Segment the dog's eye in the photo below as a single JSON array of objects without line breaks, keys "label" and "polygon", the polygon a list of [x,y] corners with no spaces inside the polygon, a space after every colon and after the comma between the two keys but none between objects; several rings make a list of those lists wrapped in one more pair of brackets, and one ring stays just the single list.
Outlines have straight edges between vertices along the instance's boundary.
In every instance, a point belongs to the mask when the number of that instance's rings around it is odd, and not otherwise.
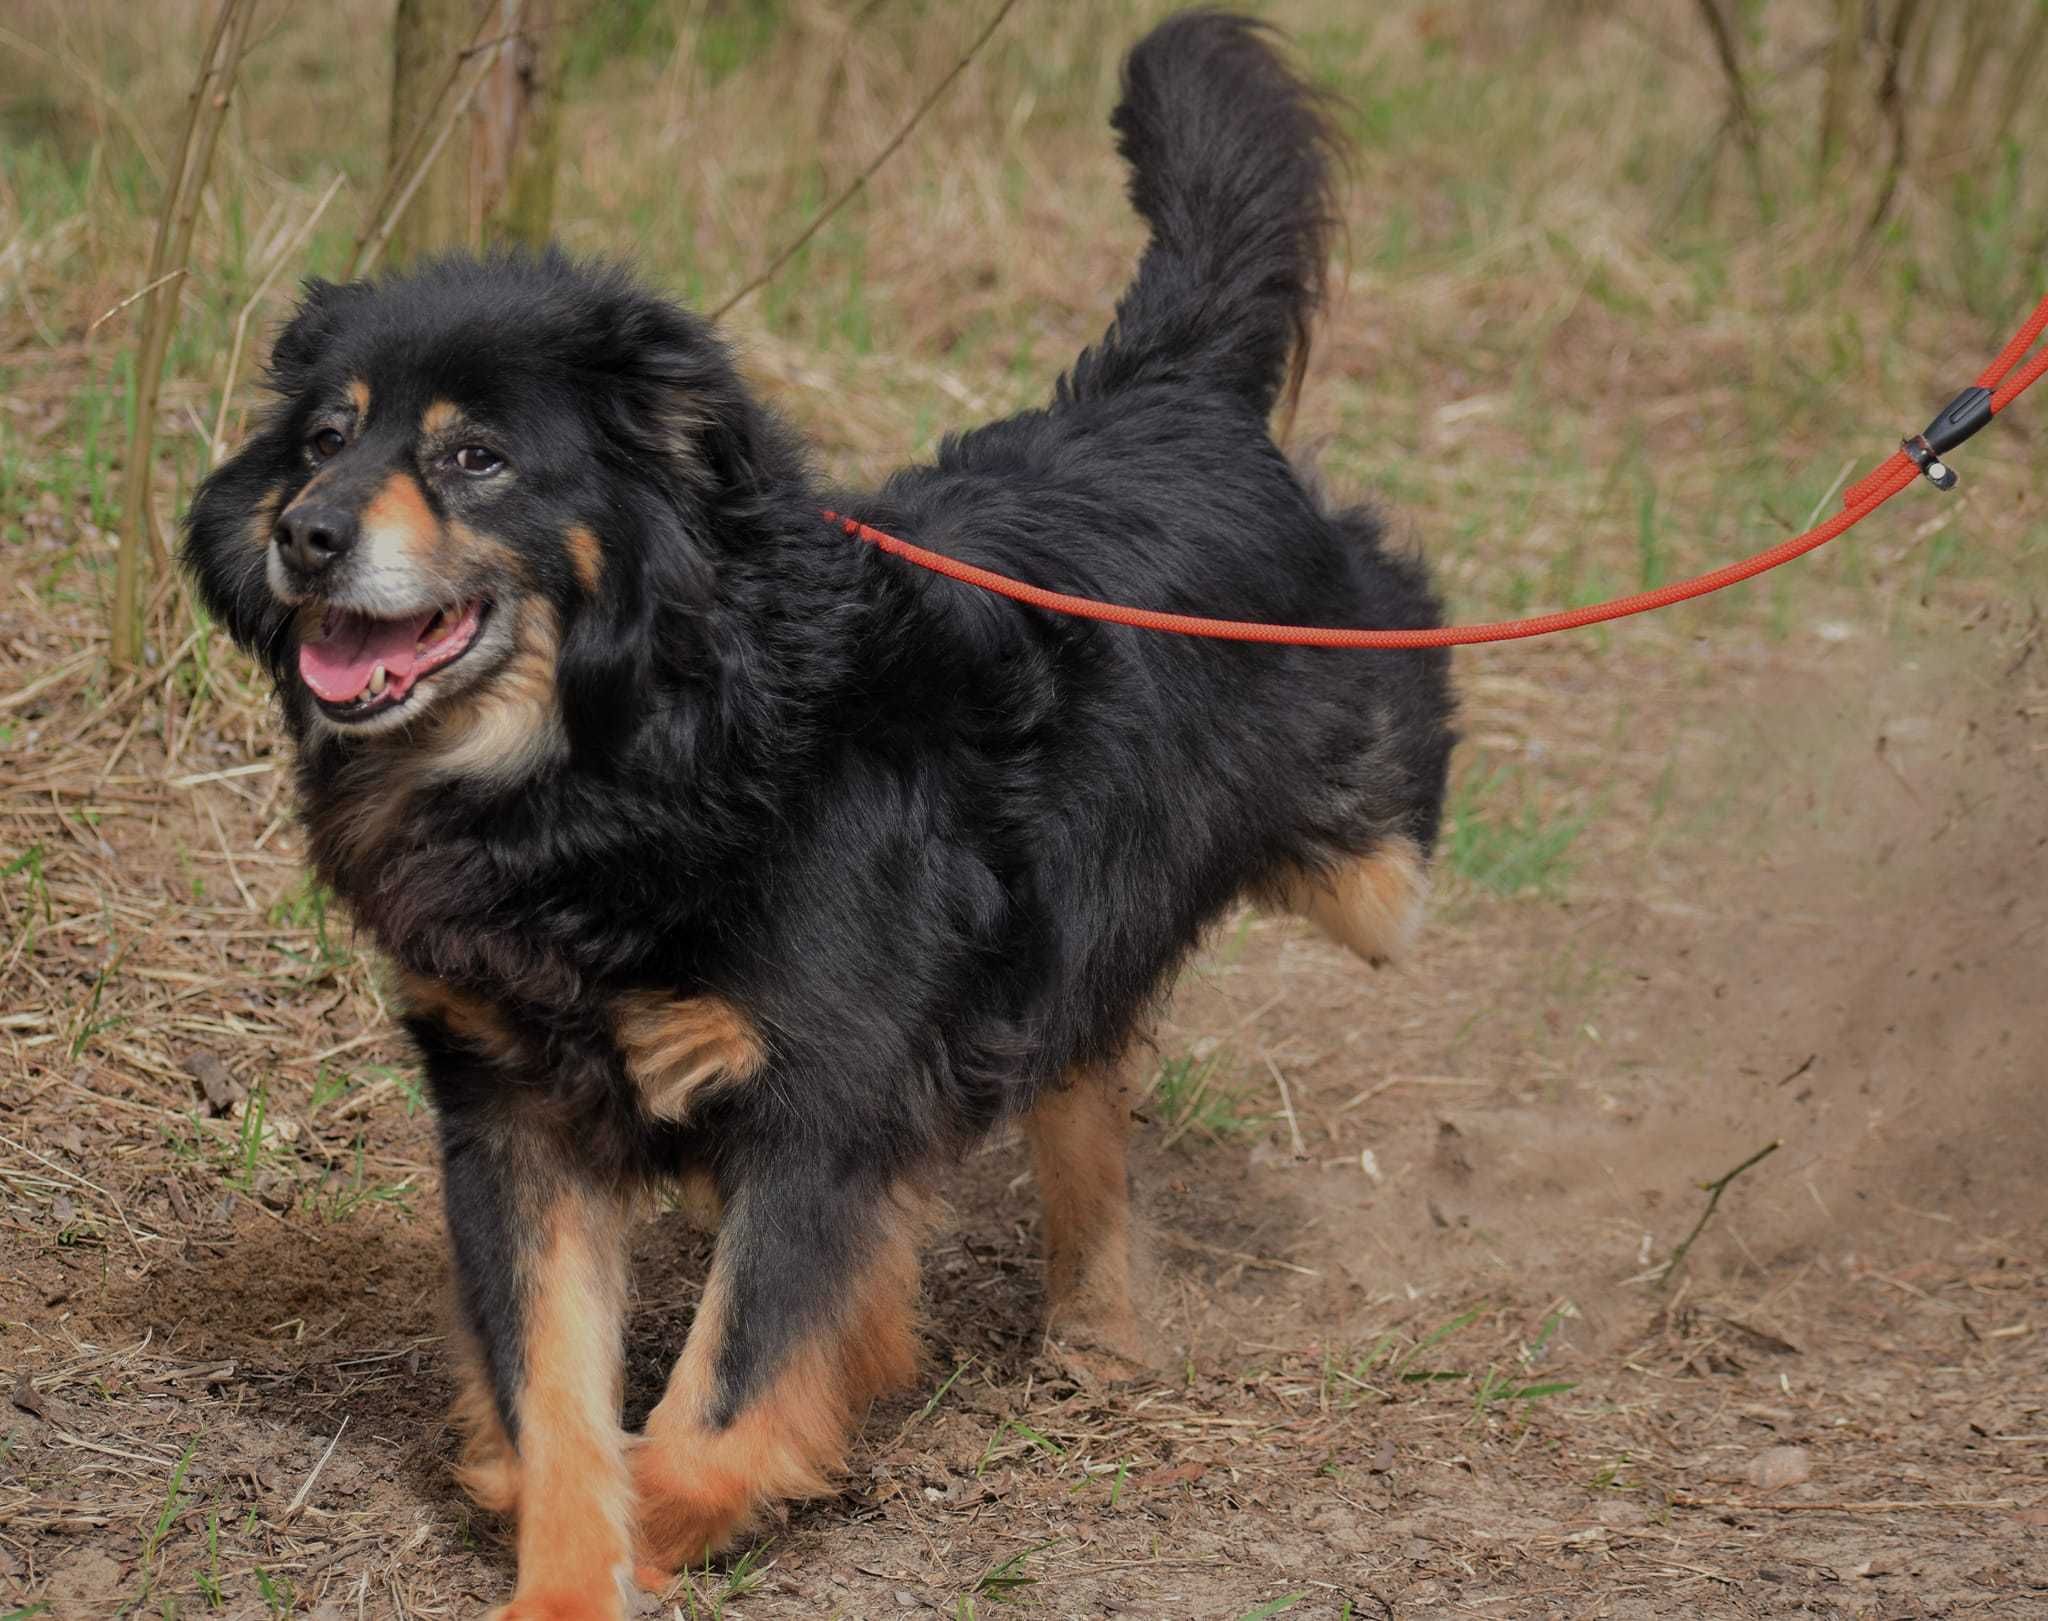
[{"label": "dog's eye", "polygon": [[345,447],[346,439],[340,431],[332,427],[325,427],[316,431],[307,442],[309,450],[316,460],[325,461],[336,455]]},{"label": "dog's eye", "polygon": [[474,476],[484,476],[497,471],[504,465],[502,458],[492,451],[480,445],[466,445],[454,452],[453,463],[461,472]]}]

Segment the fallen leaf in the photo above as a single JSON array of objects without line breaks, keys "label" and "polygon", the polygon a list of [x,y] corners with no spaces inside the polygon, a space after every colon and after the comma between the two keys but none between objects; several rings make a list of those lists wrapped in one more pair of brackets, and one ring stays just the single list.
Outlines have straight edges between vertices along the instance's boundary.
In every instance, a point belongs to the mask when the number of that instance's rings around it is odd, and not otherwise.
[{"label": "fallen leaf", "polygon": [[27,1373],[23,1372],[18,1378],[11,1395],[12,1406],[40,1419],[47,1420],[49,1416],[47,1403],[40,1393],[36,1391]]},{"label": "fallen leaf", "polygon": [[1209,1464],[1191,1462],[1155,1470],[1134,1478],[1131,1483],[1135,1487],[1146,1489],[1191,1482],[1199,1479],[1208,1472]]}]

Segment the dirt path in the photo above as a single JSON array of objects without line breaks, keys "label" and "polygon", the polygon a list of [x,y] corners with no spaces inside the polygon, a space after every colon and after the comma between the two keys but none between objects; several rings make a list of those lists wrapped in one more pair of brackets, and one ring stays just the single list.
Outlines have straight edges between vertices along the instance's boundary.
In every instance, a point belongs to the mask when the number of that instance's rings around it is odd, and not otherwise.
[{"label": "dirt path", "polygon": [[[1417,960],[1377,977],[1288,924],[1243,919],[1196,965],[1162,1023],[1140,1180],[1150,1218],[1156,1382],[1106,1389],[1040,1353],[1034,1206],[1018,1146],[996,1143],[952,1178],[953,1220],[926,1265],[933,1370],[924,1390],[871,1416],[847,1487],[674,1597],[684,1614],[743,1616],[1931,1616],[2048,1613],[2048,1280],[2041,1267],[2048,1129],[2041,1098],[2048,725],[2018,636],[1937,672],[1889,647],[1819,660],[1764,646],[1720,669],[1709,707],[1673,660],[1566,652],[1522,666],[1548,687],[1582,688],[1586,738],[1613,732],[1618,685],[1677,718],[1669,746],[1606,749],[1598,775],[1607,810],[1579,838],[1562,899],[1499,900],[1454,880]],[[14,1389],[0,1507],[0,1594],[78,1618],[142,1609],[331,1615],[470,1615],[507,1586],[507,1549],[450,1488],[439,1341],[442,1270],[428,1137],[361,966],[335,940],[292,980],[151,1005],[182,1049],[229,1052],[228,1097],[267,1077],[262,1122],[244,1099],[211,1121],[195,1081],[101,1056],[94,1040],[23,1038],[0,1110],[10,1258],[0,1289],[0,1356]],[[675,1214],[643,1234],[632,1401],[650,1400],[692,1308],[706,1242]],[[1699,1187],[1774,1139],[1783,1146],[1733,1184],[1672,1287],[1651,1278],[1704,1206]],[[1519,675],[1494,666],[1467,683],[1486,749],[1511,749]],[[170,815],[102,823],[117,862],[179,831]],[[230,934],[207,947],[244,974],[263,956]],[[340,1045],[356,1086],[338,1091],[331,1061],[290,1062]],[[238,849],[273,807],[241,807]]]}]

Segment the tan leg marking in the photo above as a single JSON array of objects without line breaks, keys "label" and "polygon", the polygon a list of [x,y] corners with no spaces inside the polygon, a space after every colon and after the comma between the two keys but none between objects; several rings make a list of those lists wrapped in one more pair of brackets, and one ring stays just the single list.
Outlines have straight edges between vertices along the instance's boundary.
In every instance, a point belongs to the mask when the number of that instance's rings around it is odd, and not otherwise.
[{"label": "tan leg marking", "polygon": [[597,535],[587,526],[576,524],[568,527],[564,533],[564,542],[574,574],[585,592],[594,595],[599,588],[603,569],[603,549]]},{"label": "tan leg marking", "polygon": [[562,1198],[545,1216],[543,1246],[530,1279],[523,1379],[517,1399],[519,1468],[517,1548],[518,1578],[513,1601],[498,1613],[503,1621],[558,1621],[623,1615],[631,1579],[632,1491],[620,1414],[623,1377],[622,1327],[626,1288],[624,1205],[618,1200],[581,1192]]},{"label": "tan leg marking", "polygon": [[1049,1338],[1106,1350],[1133,1363],[1143,1363],[1143,1344],[1132,1303],[1133,1235],[1127,1160],[1131,1100],[1120,1067],[1107,1066],[1075,1071],[1059,1089],[1044,1093],[1023,1120],[1043,1205]]},{"label": "tan leg marking", "polygon": [[639,1523],[639,1576],[643,1586],[658,1587],[684,1565],[697,1564],[727,1545],[771,1504],[829,1493],[853,1431],[873,1398],[914,1382],[919,1364],[915,1316],[922,1209],[905,1193],[884,1205],[872,1252],[845,1299],[840,1315],[787,1355],[767,1385],[751,1396],[736,1421],[719,1430],[707,1422],[729,1293],[723,1262],[716,1260],[683,1352],[631,1458]]},{"label": "tan leg marking", "polygon": [[509,1063],[521,1057],[526,1049],[516,1031],[496,1007],[484,1000],[441,981],[398,966],[393,969],[393,988],[399,1004],[407,1016],[434,1020],[456,1038],[490,1058]]},{"label": "tan leg marking", "polygon": [[1410,947],[1421,926],[1428,889],[1427,871],[1421,855],[1412,841],[1396,835],[1363,857],[1326,874],[1295,874],[1278,886],[1276,900],[1287,910],[1312,922],[1332,939],[1376,967],[1401,958]]},{"label": "tan leg marking", "polygon": [[757,1073],[765,1061],[765,1045],[751,1021],[733,1004],[717,996],[674,997],[652,992],[623,996],[614,1005],[615,1027],[629,1073],[641,1093],[647,1111],[658,1119],[681,1121],[695,1093],[708,1085],[745,1080]]},{"label": "tan leg marking", "polygon": [[513,1516],[517,1514],[521,1480],[520,1456],[503,1425],[488,1370],[480,1349],[464,1334],[459,1341],[457,1376],[458,1387],[450,1418],[464,1439],[455,1477],[465,1492],[482,1507],[491,1512]]}]

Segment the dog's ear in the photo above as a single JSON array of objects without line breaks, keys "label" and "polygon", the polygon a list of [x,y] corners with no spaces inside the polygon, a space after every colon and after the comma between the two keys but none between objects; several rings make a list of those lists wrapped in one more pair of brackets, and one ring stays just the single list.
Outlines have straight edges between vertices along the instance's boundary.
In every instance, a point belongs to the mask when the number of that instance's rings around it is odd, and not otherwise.
[{"label": "dog's ear", "polygon": [[371,291],[367,282],[335,284],[316,277],[305,281],[299,307],[276,339],[271,356],[270,375],[274,389],[288,395],[301,388],[326,352],[350,309]]},{"label": "dog's ear", "polygon": [[704,638],[688,627],[703,624],[711,612],[713,572],[708,559],[689,539],[689,526],[670,495],[654,486],[636,485],[628,501],[613,500],[610,531],[597,541],[600,561],[577,581],[575,603],[567,618],[557,662],[557,691],[572,751],[587,761],[609,753],[647,714],[664,667],[703,655]]},{"label": "dog's ear", "polygon": [[201,483],[184,518],[185,540],[180,555],[209,612],[242,648],[258,658],[281,684],[287,678],[297,651],[288,634],[290,614],[267,587],[266,574],[270,535],[294,470],[282,436],[267,430],[255,435]]},{"label": "dog's ear", "polygon": [[669,471],[714,505],[729,499],[747,500],[794,469],[786,436],[743,386],[726,348],[706,322],[663,301],[632,292],[616,301],[602,322],[605,386],[599,402],[611,438],[645,456],[659,457]]},{"label": "dog's ear", "polygon": [[573,749],[605,751],[647,710],[651,692],[702,677],[713,654],[716,576],[720,557],[752,544],[773,491],[801,472],[793,441],[742,385],[726,350],[707,323],[672,305],[639,292],[621,277],[592,302],[585,330],[587,407],[607,456],[618,464],[610,519],[618,532],[601,540],[604,558],[593,590],[586,580],[567,624],[558,664],[558,689]]}]

